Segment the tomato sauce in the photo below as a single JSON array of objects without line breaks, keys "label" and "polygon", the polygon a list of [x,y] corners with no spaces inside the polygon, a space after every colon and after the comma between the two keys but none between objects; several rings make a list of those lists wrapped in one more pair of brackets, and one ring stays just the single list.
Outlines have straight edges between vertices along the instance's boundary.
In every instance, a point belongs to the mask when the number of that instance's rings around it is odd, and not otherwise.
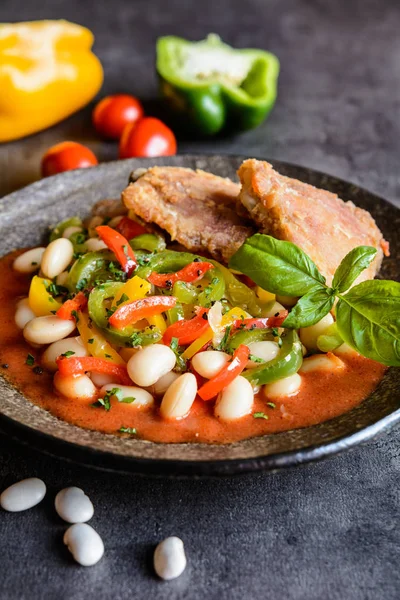
[{"label": "tomato sauce", "polygon": [[[157,409],[136,409],[133,404],[125,404],[112,400],[110,411],[92,406],[93,401],[70,400],[57,395],[52,384],[53,375],[45,371],[40,374],[34,372],[34,367],[40,364],[41,351],[31,348],[24,340],[21,332],[15,325],[14,318],[16,301],[27,294],[30,278],[18,275],[12,270],[12,263],[17,254],[13,252],[0,260],[0,304],[1,308],[0,333],[0,372],[5,378],[32,402],[61,419],[83,428],[116,434],[121,427],[135,428],[139,438],[165,443],[182,442],[228,443],[251,437],[314,425],[345,413],[360,404],[376,387],[387,369],[378,363],[357,355],[345,359],[346,367],[335,372],[310,372],[302,375],[303,381],[299,394],[274,402],[275,407],[268,406],[266,398],[260,393],[255,399],[253,413],[261,412],[267,415],[269,419],[255,418],[251,414],[235,422],[227,423],[220,421],[213,416],[213,403],[196,400],[188,417],[179,421],[165,421],[159,415]],[[35,364],[31,366],[25,364],[28,352],[35,357]]]}]

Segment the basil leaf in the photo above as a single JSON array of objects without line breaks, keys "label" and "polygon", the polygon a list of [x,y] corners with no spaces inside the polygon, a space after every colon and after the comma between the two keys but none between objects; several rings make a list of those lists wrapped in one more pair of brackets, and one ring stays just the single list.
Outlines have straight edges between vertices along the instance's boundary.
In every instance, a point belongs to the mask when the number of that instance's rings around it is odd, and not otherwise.
[{"label": "basil leaf", "polygon": [[322,288],[311,291],[302,297],[293,308],[281,326],[289,328],[296,329],[304,327],[308,327],[316,323],[320,320],[332,309],[335,299],[329,289]]},{"label": "basil leaf", "polygon": [[336,308],[336,317],[339,334],[345,342],[354,348],[365,357],[370,358],[388,366],[400,366],[400,282],[373,280],[363,282],[354,287],[345,295],[341,296]]},{"label": "basil leaf", "polygon": [[340,292],[343,292],[350,288],[361,272],[367,268],[375,257],[377,252],[376,248],[369,246],[359,246],[350,251],[341,262],[335,273],[332,284],[332,287]]},{"label": "basil leaf", "polygon": [[314,289],[324,287],[325,279],[319,271],[314,263],[301,249],[291,242],[281,241],[267,235],[256,234],[246,240],[246,241],[230,259],[229,266],[248,276],[264,289],[276,294],[294,296],[302,296]]}]

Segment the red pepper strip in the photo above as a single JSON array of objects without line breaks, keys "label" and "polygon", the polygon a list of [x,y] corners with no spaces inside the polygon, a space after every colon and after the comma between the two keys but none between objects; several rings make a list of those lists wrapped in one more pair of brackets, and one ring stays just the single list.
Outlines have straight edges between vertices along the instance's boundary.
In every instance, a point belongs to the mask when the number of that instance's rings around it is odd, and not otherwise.
[{"label": "red pepper strip", "polygon": [[132,385],[132,382],[128,375],[127,369],[125,365],[117,364],[109,360],[95,357],[67,357],[59,356],[56,361],[61,376],[78,376],[90,371],[112,375],[117,383],[124,385]]},{"label": "red pepper strip", "polygon": [[238,278],[246,285],[251,288],[253,288],[257,285],[251,278],[246,275],[239,275]]},{"label": "red pepper strip", "polygon": [[233,328],[236,329],[252,330],[256,328],[262,329],[265,328],[280,327],[286,318],[288,314],[287,310],[281,312],[276,316],[269,317],[263,318],[256,318],[238,319],[234,321]]},{"label": "red pepper strip", "polygon": [[59,318],[67,320],[75,320],[76,318],[73,312],[83,311],[89,301],[83,292],[80,292],[73,297],[73,298],[66,301],[62,305],[58,310],[56,314]]},{"label": "red pepper strip", "polygon": [[146,228],[128,217],[123,217],[116,226],[115,229],[123,236],[128,240],[130,240],[135,237],[142,234],[147,232]]},{"label": "red pepper strip", "polygon": [[183,268],[175,273],[161,274],[153,271],[147,279],[149,282],[158,287],[165,288],[171,288],[174,283],[178,281],[182,281],[187,283],[195,281],[199,279],[209,270],[214,268],[213,264],[206,262],[193,262]]},{"label": "red pepper strip", "polygon": [[241,344],[236,350],[233,355],[232,361],[227,364],[218,374],[207,382],[198,390],[198,394],[203,400],[208,401],[215,397],[219,392],[233,381],[245,368],[249,357],[250,351],[248,346]]},{"label": "red pepper strip", "polygon": [[151,296],[136,300],[130,303],[124,305],[117,309],[109,319],[109,324],[117,329],[121,329],[133,324],[138,321],[161,313],[175,306],[177,299],[172,296]]},{"label": "red pepper strip", "polygon": [[133,272],[137,265],[136,257],[126,238],[116,231],[108,226],[101,226],[96,227],[96,231],[100,237],[112,252],[116,255],[117,259],[121,265],[123,271],[129,276]]},{"label": "red pepper strip", "polygon": [[163,342],[168,345],[171,343],[172,338],[178,338],[178,345],[188,345],[203,334],[209,327],[208,320],[203,317],[208,313],[208,309],[202,308],[197,311],[197,316],[189,320],[181,320],[169,326],[166,330],[163,337]]}]

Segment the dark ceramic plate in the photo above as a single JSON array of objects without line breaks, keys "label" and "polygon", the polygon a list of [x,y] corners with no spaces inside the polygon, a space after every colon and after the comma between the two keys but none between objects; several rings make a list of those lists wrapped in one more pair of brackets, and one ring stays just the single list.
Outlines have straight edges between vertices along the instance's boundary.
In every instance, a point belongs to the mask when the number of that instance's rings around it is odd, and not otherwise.
[{"label": "dark ceramic plate", "polygon": [[[400,369],[390,369],[375,392],[357,408],[346,414],[316,426],[251,439],[228,445],[184,444],[158,444],[142,440],[126,439],[82,429],[57,419],[45,411],[33,405],[5,381],[0,379],[0,403],[1,425],[10,435],[50,453],[98,467],[151,474],[210,475],[233,474],[264,469],[275,469],[291,466],[325,457],[367,440],[400,420]],[[162,159],[135,159],[110,163],[95,168],[67,173],[43,180],[0,200],[0,256],[15,247],[39,245],[48,226],[72,214],[87,215],[93,203],[102,198],[118,196],[127,183],[129,174],[134,168],[151,166],[157,164],[201,168],[219,175],[235,178],[237,169],[244,157],[222,156],[182,156]],[[381,274],[384,278],[399,279],[400,240],[398,233],[400,226],[400,211],[387,202],[352,184],[305,168],[272,161],[280,172],[334,192],[371,212],[391,246],[391,257],[385,260]]]}]

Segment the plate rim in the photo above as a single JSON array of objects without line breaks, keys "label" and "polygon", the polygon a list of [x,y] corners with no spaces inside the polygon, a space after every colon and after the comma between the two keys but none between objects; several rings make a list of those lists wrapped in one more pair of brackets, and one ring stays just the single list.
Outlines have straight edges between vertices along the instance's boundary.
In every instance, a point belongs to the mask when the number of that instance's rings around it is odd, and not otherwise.
[{"label": "plate rim", "polygon": [[[366,426],[326,442],[262,456],[227,459],[214,459],[189,460],[172,458],[148,458],[129,456],[114,453],[63,439],[28,426],[0,412],[0,424],[11,433],[12,438],[21,442],[18,432],[23,433],[22,440],[34,438],[29,444],[48,454],[54,454],[43,446],[48,445],[63,451],[57,452],[55,456],[99,468],[151,475],[161,474],[170,476],[183,475],[200,476],[231,475],[266,470],[272,471],[316,461],[336,454],[363,442],[367,442],[380,433],[389,430],[400,421],[400,407]],[[400,209],[394,203],[355,183],[332,174],[314,169],[307,166],[277,159],[251,156],[259,160],[267,160],[279,169],[280,166],[308,171],[320,177],[327,177],[345,185],[353,185],[370,197],[386,204],[400,213]],[[56,180],[73,181],[75,170],[36,181],[7,195],[0,199],[0,205],[6,205],[22,194],[35,192],[46,187]],[[244,155],[233,153],[194,153],[186,152],[169,158],[173,159],[181,157],[196,160],[201,160],[220,157],[235,160],[244,160]],[[131,158],[124,161],[115,160],[89,168],[87,172],[106,172],[122,162],[130,162]],[[80,178],[76,184],[75,189],[85,186]],[[82,455],[87,454],[88,461],[76,457],[78,453]],[[119,467],[112,463],[120,463]]]}]

